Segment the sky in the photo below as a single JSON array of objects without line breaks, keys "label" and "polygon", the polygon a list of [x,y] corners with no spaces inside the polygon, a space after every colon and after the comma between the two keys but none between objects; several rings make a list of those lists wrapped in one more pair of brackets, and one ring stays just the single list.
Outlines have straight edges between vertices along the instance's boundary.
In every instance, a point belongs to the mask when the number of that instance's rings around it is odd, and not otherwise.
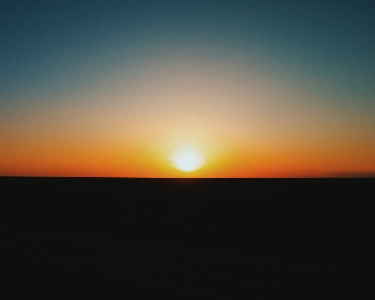
[{"label": "sky", "polygon": [[[375,5],[373,1],[257,1],[14,1],[2,0],[0,4],[0,176],[200,177],[312,177],[363,176],[375,173]],[[173,165],[173,156],[183,147],[196,149],[201,155],[203,165],[195,171],[185,172]]]}]

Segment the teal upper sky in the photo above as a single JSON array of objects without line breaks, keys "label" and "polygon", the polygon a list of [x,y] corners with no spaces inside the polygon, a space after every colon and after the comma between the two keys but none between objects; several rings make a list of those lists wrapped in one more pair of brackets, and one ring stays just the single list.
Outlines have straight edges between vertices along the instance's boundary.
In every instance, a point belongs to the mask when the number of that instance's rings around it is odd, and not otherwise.
[{"label": "teal upper sky", "polygon": [[372,1],[173,1],[1,1],[0,7],[1,45],[0,59],[1,103],[52,97],[86,88],[126,70],[131,70],[156,58],[179,53],[183,56],[222,59],[233,59],[244,65],[255,64],[271,77],[292,82],[304,88],[326,96],[334,96],[344,103],[353,99],[366,105],[374,101],[375,89],[375,5]]}]

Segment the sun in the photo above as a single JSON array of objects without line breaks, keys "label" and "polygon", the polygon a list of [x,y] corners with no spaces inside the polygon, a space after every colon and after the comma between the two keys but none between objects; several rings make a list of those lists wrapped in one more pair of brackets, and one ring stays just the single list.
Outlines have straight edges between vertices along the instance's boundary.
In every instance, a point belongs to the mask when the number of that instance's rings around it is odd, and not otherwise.
[{"label": "sun", "polygon": [[186,172],[191,172],[201,168],[205,160],[200,150],[194,147],[180,147],[174,151],[171,157],[172,163],[175,168],[181,171]]}]

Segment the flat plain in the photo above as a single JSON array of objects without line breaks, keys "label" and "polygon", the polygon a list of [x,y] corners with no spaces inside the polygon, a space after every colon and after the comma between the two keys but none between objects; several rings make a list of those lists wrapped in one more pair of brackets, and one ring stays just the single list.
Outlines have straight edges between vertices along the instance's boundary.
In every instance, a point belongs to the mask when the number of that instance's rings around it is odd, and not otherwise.
[{"label": "flat plain", "polygon": [[275,299],[296,297],[303,298],[339,298],[364,295],[366,300],[374,279],[370,271],[371,253],[375,250],[371,240],[375,229],[371,221],[373,215],[374,179],[162,179],[98,178],[47,178],[1,177],[1,294],[2,299],[197,299]]}]

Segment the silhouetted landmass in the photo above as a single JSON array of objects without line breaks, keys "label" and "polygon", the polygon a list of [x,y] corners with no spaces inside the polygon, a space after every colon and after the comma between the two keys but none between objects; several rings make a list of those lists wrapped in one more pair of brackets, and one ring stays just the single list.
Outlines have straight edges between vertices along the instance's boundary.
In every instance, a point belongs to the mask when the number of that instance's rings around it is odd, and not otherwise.
[{"label": "silhouetted landmass", "polygon": [[368,291],[373,283],[373,277],[369,276],[369,262],[375,249],[370,241],[375,228],[370,221],[373,217],[374,181],[370,179],[306,179],[282,180],[248,179],[244,180],[210,179],[23,178],[19,177],[1,177],[1,295],[3,299],[193,299],[278,299],[292,296],[333,299],[350,295],[357,296]]},{"label": "silhouetted landmass", "polygon": [[327,177],[338,178],[375,178],[375,173],[362,173],[344,172],[340,172],[338,173],[327,173],[326,175]]}]

